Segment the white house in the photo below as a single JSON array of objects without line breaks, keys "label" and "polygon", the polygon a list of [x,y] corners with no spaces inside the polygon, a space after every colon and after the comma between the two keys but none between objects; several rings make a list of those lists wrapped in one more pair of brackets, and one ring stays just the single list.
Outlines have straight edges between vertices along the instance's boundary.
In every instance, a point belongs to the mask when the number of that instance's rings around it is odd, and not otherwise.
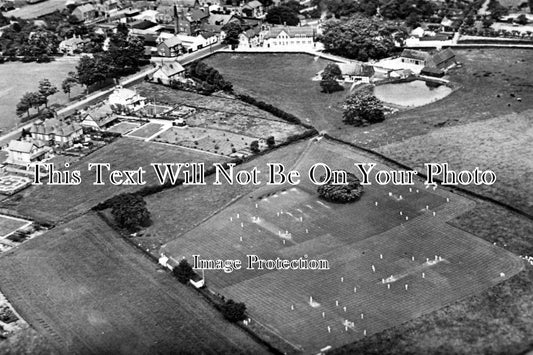
[{"label": "white house", "polygon": [[83,127],[90,128],[101,131],[110,126],[114,121],[118,119],[117,115],[114,114],[109,104],[105,103],[101,103],[87,110],[81,114],[81,120],[80,125]]},{"label": "white house", "polygon": [[117,86],[113,92],[109,97],[108,102],[111,107],[123,107],[129,110],[135,110],[144,107],[147,99],[141,96],[134,91],[129,89],[124,88],[121,86]]},{"label": "white house", "polygon": [[265,34],[264,38],[263,47],[274,48],[285,48],[290,47],[294,48],[303,47],[314,47],[315,43],[316,27],[280,26],[279,26],[277,27],[273,27]]},{"label": "white house", "polygon": [[82,39],[79,37],[73,36],[72,38],[66,39],[60,42],[59,47],[58,46],[59,51],[68,55],[74,55],[76,51],[80,51],[83,50],[85,43],[90,42],[90,40],[88,39]]},{"label": "white house", "polygon": [[7,149],[8,153],[8,157],[6,163],[10,164],[14,164],[24,166],[28,166],[28,164],[41,160],[44,158],[48,150],[42,147],[39,147],[36,143],[28,141],[22,141],[12,140],[9,144]]},{"label": "white house", "polygon": [[185,68],[181,64],[176,61],[172,63],[165,63],[159,66],[155,72],[153,73],[152,78],[157,81],[161,81],[162,83],[167,84],[172,80],[177,80],[184,79],[185,75]]},{"label": "white house", "polygon": [[261,30],[259,26],[258,26],[245,31],[240,33],[239,36],[239,47],[244,48],[242,47],[247,48],[256,47],[260,45],[261,39],[260,34]]},{"label": "white house", "polygon": [[81,137],[83,134],[83,130],[81,126],[75,122],[71,123],[54,118],[43,120],[34,123],[30,129],[31,136],[36,143],[67,145],[72,145],[74,140]]}]

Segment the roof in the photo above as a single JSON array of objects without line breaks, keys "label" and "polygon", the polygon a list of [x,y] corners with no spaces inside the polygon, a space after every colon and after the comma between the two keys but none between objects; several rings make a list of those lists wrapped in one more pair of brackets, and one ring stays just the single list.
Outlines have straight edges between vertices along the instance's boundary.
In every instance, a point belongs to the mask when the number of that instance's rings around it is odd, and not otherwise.
[{"label": "roof", "polygon": [[189,15],[191,20],[194,21],[200,21],[205,18],[210,16],[208,12],[204,11],[201,9],[193,9],[187,14]]},{"label": "roof", "polygon": [[253,27],[255,28],[248,29],[248,30],[243,32],[242,34],[246,36],[248,38],[252,38],[256,36],[258,36],[261,31],[261,28],[257,27]]},{"label": "roof", "polygon": [[229,15],[223,14],[211,14],[208,19],[208,23],[211,25],[219,25],[223,26],[230,22],[234,17],[234,15],[230,14]]},{"label": "roof", "polygon": [[35,122],[30,129],[30,133],[34,134],[41,134],[45,135],[54,134],[60,136],[69,136],[74,133],[82,129],[77,123],[67,123],[64,121],[53,118],[43,121]]},{"label": "roof", "polygon": [[197,0],[178,0],[176,3],[178,7],[192,8],[199,4],[198,3]]},{"label": "roof", "polygon": [[135,91],[118,86],[109,97],[109,102],[120,101],[118,102],[124,101],[128,101],[133,99],[137,99],[133,101],[137,101],[142,99],[142,97],[135,92]]},{"label": "roof", "polygon": [[95,107],[87,111],[85,115],[81,115],[83,119],[87,119],[89,115],[93,121],[100,127],[101,127],[116,119],[111,108],[109,104],[103,104]]},{"label": "roof", "polygon": [[437,66],[442,63],[454,58],[455,58],[455,53],[449,48],[448,48],[434,54],[430,59],[431,63]]},{"label": "roof", "polygon": [[343,75],[358,76],[362,76],[371,77],[375,72],[373,66],[359,63],[355,62],[350,62],[352,63],[338,63],[338,65]]},{"label": "roof", "polygon": [[85,4],[80,6],[79,6],[74,10],[78,10],[78,9],[83,13],[89,12],[91,11],[95,11],[95,7],[91,4]]},{"label": "roof", "polygon": [[177,46],[181,44],[182,42],[182,41],[179,37],[175,36],[174,36],[167,39],[163,42],[168,48],[172,48]]},{"label": "roof", "polygon": [[315,32],[316,32],[314,27],[290,26],[280,26],[278,27],[273,27],[269,30],[265,36],[265,39],[272,38],[276,38],[281,32],[285,32],[290,38],[297,37],[309,37],[314,36]]},{"label": "roof", "polygon": [[161,66],[158,70],[168,77],[171,77],[184,71],[185,71],[185,69],[180,63],[176,62],[174,63],[166,63]]},{"label": "roof", "polygon": [[408,49],[404,49],[401,54],[401,57],[406,58],[415,59],[424,61],[430,58],[430,54],[429,53],[417,50]]},{"label": "roof", "polygon": [[76,37],[71,37],[73,38],[66,39],[60,42],[60,46],[65,46],[76,45],[82,43],[88,42],[91,40],[87,39],[83,39]]},{"label": "roof", "polygon": [[257,1],[258,0],[254,0],[246,4],[243,8],[248,8],[253,9],[258,8],[262,6],[261,2]]},{"label": "roof", "polygon": [[23,141],[11,140],[9,144],[8,150],[10,151],[14,151],[24,153],[31,153],[31,151],[34,145],[32,142]]},{"label": "roof", "polygon": [[425,73],[442,74],[443,72],[443,70],[438,68],[425,66],[421,71],[421,73]]},{"label": "roof", "polygon": [[147,30],[145,29],[151,28],[157,26],[157,25],[158,24],[148,20],[144,20],[140,21],[137,21],[130,24],[130,27],[136,29]]}]

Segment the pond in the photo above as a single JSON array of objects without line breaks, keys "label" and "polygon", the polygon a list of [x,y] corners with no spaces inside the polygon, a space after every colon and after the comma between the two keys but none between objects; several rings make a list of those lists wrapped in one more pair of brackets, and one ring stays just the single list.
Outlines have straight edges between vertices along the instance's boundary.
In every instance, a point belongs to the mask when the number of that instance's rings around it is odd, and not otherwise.
[{"label": "pond", "polygon": [[447,86],[420,80],[415,80],[410,82],[394,83],[379,85],[374,88],[374,95],[383,102],[393,104],[404,107],[413,107],[425,105],[443,98],[450,94],[453,90]]}]

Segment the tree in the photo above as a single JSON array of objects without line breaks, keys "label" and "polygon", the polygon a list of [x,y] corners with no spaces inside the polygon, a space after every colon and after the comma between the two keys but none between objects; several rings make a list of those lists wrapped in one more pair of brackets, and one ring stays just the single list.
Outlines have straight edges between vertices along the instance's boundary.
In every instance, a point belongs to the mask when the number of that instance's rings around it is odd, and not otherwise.
[{"label": "tree", "polygon": [[194,274],[194,272],[192,266],[188,263],[186,259],[182,259],[177,266],[173,268],[172,272],[175,277],[177,278],[180,283],[185,284],[191,279]]},{"label": "tree", "polygon": [[92,57],[86,56],[82,56],[79,61],[78,65],[76,67],[77,72],[76,75],[79,83],[87,88],[91,85],[105,81],[107,78],[108,70],[108,66],[102,58],[98,56]]},{"label": "tree", "polygon": [[141,227],[146,227],[151,224],[150,213],[146,207],[146,203],[140,195],[129,193],[124,193],[117,196],[114,200],[111,208],[111,212],[117,224],[122,228],[128,229],[130,231],[136,231]]},{"label": "tree", "polygon": [[273,147],[275,144],[275,137],[273,136],[269,136],[266,140],[266,142],[268,146],[269,147]]},{"label": "tree", "polygon": [[342,79],[342,72],[338,64],[334,63],[329,63],[325,68],[322,74],[322,79]]},{"label": "tree", "polygon": [[69,72],[66,78],[63,80],[62,85],[62,91],[68,95],[68,99],[70,100],[70,96],[72,87],[78,84],[78,80],[75,72]]},{"label": "tree", "polygon": [[299,24],[298,13],[291,8],[283,5],[275,6],[268,10],[267,14],[265,18],[266,22],[273,24],[285,24],[291,26],[295,26]]},{"label": "tree", "polygon": [[[339,185],[337,184],[333,184],[333,181],[329,181],[322,185],[321,185],[316,189],[320,197],[326,200],[333,202],[342,203],[346,203],[353,202],[360,198],[363,191],[363,188],[360,181],[353,173],[346,172],[346,184]],[[325,182],[326,177],[325,175],[319,178],[320,182]]]},{"label": "tree", "polygon": [[320,85],[322,89],[322,92],[327,93],[331,93],[344,90],[344,87],[340,84],[335,79],[331,78],[321,79]]},{"label": "tree", "polygon": [[21,116],[25,113],[29,116],[29,109],[32,107],[31,98],[32,93],[28,92],[26,92],[22,97],[19,102],[16,106],[16,115]]},{"label": "tree", "polygon": [[244,303],[240,302],[238,303],[230,299],[223,304],[221,308],[224,317],[231,322],[236,322],[242,320],[246,318],[246,307]]},{"label": "tree", "polygon": [[380,100],[376,98],[373,94],[365,91],[361,91],[353,94],[346,99],[343,114],[344,122],[355,125],[360,126],[382,121],[384,120],[383,106]]},{"label": "tree", "polygon": [[39,83],[38,91],[43,99],[43,100],[45,107],[47,107],[48,101],[48,97],[53,95],[58,92],[58,91],[57,87],[52,84],[49,80],[49,79],[44,78],[46,79],[41,80]]},{"label": "tree", "polygon": [[252,152],[257,153],[260,151],[259,144],[260,143],[256,140],[255,140],[250,143],[250,148]]},{"label": "tree", "polygon": [[528,22],[528,20],[525,14],[520,14],[515,20],[516,23],[522,25],[526,25]]},{"label": "tree", "polygon": [[242,31],[242,28],[240,24],[235,22],[230,22],[223,26],[222,29],[226,34],[226,35],[222,43],[224,44],[231,45],[233,49],[234,47],[232,46],[237,46],[239,43],[239,36]]},{"label": "tree", "polygon": [[320,40],[324,45],[326,51],[342,56],[367,62],[368,58],[379,59],[390,56],[395,49],[395,41],[399,41],[405,37],[406,31],[403,27],[398,24],[386,21],[364,17],[357,15],[345,21],[332,20],[327,22],[323,25],[323,33]]}]

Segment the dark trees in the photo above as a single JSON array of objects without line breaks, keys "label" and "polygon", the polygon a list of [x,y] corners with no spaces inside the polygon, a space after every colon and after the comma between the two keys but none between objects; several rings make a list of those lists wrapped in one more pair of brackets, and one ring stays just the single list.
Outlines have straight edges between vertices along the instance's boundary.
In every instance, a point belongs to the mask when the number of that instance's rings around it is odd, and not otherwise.
[{"label": "dark trees", "polygon": [[[352,173],[346,172],[347,180],[347,184],[341,185],[335,185],[330,181],[325,184],[318,187],[317,191],[320,197],[324,199],[332,202],[343,203],[347,203],[352,202],[356,200],[362,195],[363,189],[359,179]],[[324,182],[326,178],[325,175],[320,178],[320,182]]]},{"label": "dark trees", "polygon": [[177,266],[173,268],[172,272],[175,277],[177,278],[180,283],[185,284],[193,277],[194,273],[192,266],[188,263],[186,259],[182,259]]},{"label": "dark trees", "polygon": [[376,98],[373,94],[365,91],[361,91],[353,94],[346,99],[343,116],[344,122],[358,126],[379,122],[384,120],[383,106],[380,100]]},{"label": "dark trees", "polygon": [[245,316],[246,307],[244,303],[240,302],[238,303],[230,299],[221,307],[222,312],[225,318],[231,322],[236,322],[245,319],[246,315]]},{"label": "dark trees", "polygon": [[130,231],[136,231],[142,227],[146,227],[151,224],[150,213],[146,207],[146,203],[140,195],[129,193],[124,193],[114,197],[111,208],[111,212],[117,224],[122,228],[128,229]]},{"label": "dark trees", "polygon": [[291,26],[295,26],[299,24],[298,12],[287,6],[281,5],[270,8],[265,18],[266,22],[273,24],[285,24]]}]

